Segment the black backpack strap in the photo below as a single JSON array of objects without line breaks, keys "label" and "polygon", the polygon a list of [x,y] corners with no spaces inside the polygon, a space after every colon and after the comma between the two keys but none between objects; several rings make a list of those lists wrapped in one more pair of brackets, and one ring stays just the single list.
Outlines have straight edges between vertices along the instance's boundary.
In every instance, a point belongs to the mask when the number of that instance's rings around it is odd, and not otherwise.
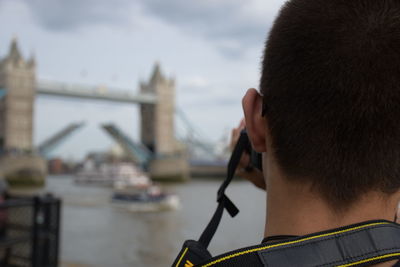
[{"label": "black backpack strap", "polygon": [[362,223],[305,236],[267,244],[263,244],[234,251],[208,260],[196,266],[211,267],[238,266],[260,266],[273,267],[277,266],[294,267],[307,267],[312,266],[319,267],[342,266],[340,267],[359,266],[367,266],[400,258],[400,225],[386,221],[370,221]]}]

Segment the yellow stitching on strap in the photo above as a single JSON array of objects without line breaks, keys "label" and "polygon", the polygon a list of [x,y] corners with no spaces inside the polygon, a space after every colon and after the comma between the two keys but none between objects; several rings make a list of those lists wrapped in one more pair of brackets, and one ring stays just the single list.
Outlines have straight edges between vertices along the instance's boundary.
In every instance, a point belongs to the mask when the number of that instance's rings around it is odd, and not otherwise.
[{"label": "yellow stitching on strap", "polygon": [[400,256],[400,253],[391,253],[393,254],[389,254],[375,257],[367,259],[362,260],[357,262],[355,262],[348,264],[337,266],[340,267],[344,267],[353,266],[359,264],[382,259],[395,256]]},{"label": "yellow stitching on strap", "polygon": [[365,225],[363,225],[351,228],[330,233],[322,234],[301,239],[278,244],[270,245],[266,246],[238,252],[234,254],[226,256],[211,262],[207,264],[202,266],[203,267],[208,267],[220,262],[239,256],[246,254],[263,250],[282,246],[294,244],[299,243],[305,241],[327,236],[344,233],[347,232],[364,228],[372,226],[387,224],[390,224],[387,222],[380,222],[378,223],[373,223]]},{"label": "yellow stitching on strap", "polygon": [[175,267],[178,267],[183,258],[187,252],[188,251],[188,247],[186,247],[186,248],[182,254],[180,258]]}]

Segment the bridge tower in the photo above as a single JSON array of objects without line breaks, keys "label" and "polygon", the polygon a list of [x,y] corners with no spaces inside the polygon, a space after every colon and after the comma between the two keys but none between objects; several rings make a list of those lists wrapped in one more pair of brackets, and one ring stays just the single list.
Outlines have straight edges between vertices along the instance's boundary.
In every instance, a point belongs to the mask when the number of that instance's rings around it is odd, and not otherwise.
[{"label": "bridge tower", "polygon": [[[33,57],[27,60],[23,58],[19,50],[15,37],[11,43],[9,53],[2,59],[0,59],[0,150],[16,150],[28,152],[33,150],[33,119],[36,75],[35,68],[35,61]],[[45,161],[39,156],[33,153],[20,153],[16,155],[5,153],[0,155],[0,179],[5,178],[10,185],[33,185],[38,186],[44,184],[47,170]]]},{"label": "bridge tower", "polygon": [[175,102],[175,80],[165,77],[162,72],[159,63],[156,63],[149,81],[146,83],[142,82],[140,85],[140,92],[152,94],[156,96],[156,104],[141,104],[140,110],[141,120],[141,142],[151,150],[154,154],[155,158],[150,165],[150,172],[153,178],[160,179],[187,179],[189,172],[189,168],[185,151],[184,146],[176,140],[174,132]]},{"label": "bridge tower", "polygon": [[35,89],[35,61],[33,57],[28,60],[23,59],[18,47],[16,38],[14,38],[11,43],[10,49],[8,55],[0,61],[0,89],[2,92],[2,96],[0,100],[0,147],[4,149],[32,150],[33,144],[33,120]]}]

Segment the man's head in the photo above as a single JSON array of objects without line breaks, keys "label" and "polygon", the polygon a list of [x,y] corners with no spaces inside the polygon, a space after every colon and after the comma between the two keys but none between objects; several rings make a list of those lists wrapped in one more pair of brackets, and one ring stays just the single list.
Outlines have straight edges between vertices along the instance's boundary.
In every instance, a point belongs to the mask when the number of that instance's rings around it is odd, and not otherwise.
[{"label": "man's head", "polygon": [[[332,205],[340,209],[360,198],[363,194],[372,191],[378,191],[390,194],[400,189],[400,0],[292,0],[285,4],[274,24],[265,47],[260,88],[263,97],[249,96],[244,101],[246,121],[250,137],[255,148],[261,152],[267,149],[271,149],[277,163],[290,181],[310,182],[314,189]],[[264,148],[265,135],[261,134],[264,128],[270,137],[271,147]],[[261,109],[265,111],[265,120],[261,119]]]}]

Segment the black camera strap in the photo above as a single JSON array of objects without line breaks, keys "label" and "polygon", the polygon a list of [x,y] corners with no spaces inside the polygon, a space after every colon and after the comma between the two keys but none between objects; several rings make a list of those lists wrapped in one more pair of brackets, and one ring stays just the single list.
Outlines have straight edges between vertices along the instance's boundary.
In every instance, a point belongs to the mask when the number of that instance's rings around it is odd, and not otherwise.
[{"label": "black camera strap", "polygon": [[246,131],[243,129],[237,143],[231,155],[227,168],[227,175],[220,187],[217,193],[217,201],[218,205],[210,221],[201,235],[198,241],[188,240],[184,243],[183,247],[172,266],[176,267],[191,266],[208,259],[212,257],[207,249],[211,241],[217,230],[223,215],[225,208],[231,217],[235,217],[240,211],[225,193],[226,189],[234,178],[235,172],[244,151],[249,151],[251,146]]},{"label": "black camera strap", "polygon": [[226,178],[220,187],[217,194],[217,199],[218,205],[216,210],[212,218],[200,237],[199,242],[206,248],[207,248],[217,229],[221,220],[223,213],[225,208],[232,218],[238,214],[239,210],[235,205],[229,198],[225,193],[226,189],[234,177],[236,169],[240,161],[241,157],[243,153],[250,145],[250,143],[246,132],[243,130],[240,135],[239,139],[234,149],[229,161],[227,171],[227,176]]}]

